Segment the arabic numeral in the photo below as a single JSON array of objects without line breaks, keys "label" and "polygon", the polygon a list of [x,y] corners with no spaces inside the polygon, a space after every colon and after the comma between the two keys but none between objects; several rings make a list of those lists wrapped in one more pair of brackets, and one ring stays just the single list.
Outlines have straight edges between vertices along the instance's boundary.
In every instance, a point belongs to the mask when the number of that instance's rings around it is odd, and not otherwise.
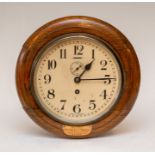
[{"label": "arabic numeral", "polygon": [[108,63],[106,60],[102,60],[100,61],[101,69],[102,70],[107,70],[107,67],[106,67]]}]

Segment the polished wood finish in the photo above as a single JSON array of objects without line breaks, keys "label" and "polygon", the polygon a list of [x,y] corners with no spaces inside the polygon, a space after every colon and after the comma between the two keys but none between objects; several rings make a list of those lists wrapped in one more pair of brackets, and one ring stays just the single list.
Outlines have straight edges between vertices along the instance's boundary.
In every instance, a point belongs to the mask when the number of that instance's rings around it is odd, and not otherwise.
[{"label": "polished wood finish", "polygon": [[[95,18],[82,16],[71,16],[58,19],[50,22],[46,24],[33,33],[24,44],[18,59],[16,69],[16,82],[18,94],[21,101],[23,107],[27,114],[38,124],[42,127],[51,132],[64,137],[79,138],[83,138],[97,136],[106,132],[111,129],[124,119],[131,109],[134,104],[136,98],[138,93],[140,82],[140,69],[138,60],[136,55],[134,49],[128,40],[121,32],[111,25],[105,22]],[[39,108],[36,102],[34,97],[31,92],[30,75],[33,62],[36,56],[40,50],[52,40],[62,35],[70,33],[84,33],[89,34],[95,36],[99,38],[106,43],[112,48],[114,53],[118,59],[120,63],[122,69],[123,77],[123,85],[120,97],[117,104],[115,106],[108,114],[98,121],[92,124],[92,129],[90,133],[85,135],[67,135],[63,130],[63,126],[66,124],[62,124],[52,119]]]}]

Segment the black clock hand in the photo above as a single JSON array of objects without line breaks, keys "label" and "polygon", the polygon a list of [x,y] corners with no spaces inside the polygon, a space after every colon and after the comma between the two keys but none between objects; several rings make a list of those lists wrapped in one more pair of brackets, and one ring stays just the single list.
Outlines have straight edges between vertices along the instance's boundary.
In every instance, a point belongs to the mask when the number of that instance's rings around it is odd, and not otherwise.
[{"label": "black clock hand", "polygon": [[78,83],[82,80],[93,80],[91,81],[96,80],[98,80],[107,81],[109,85],[111,82],[111,80],[116,80],[116,78],[90,78],[86,79],[84,78],[82,79],[78,77],[77,77],[73,80],[77,83]]},{"label": "black clock hand", "polygon": [[92,78],[84,79],[86,78],[82,79],[79,80],[110,80],[115,79],[116,81],[116,78]]},{"label": "black clock hand", "polygon": [[93,62],[95,59],[93,59],[90,63],[86,64],[83,71],[79,76],[74,78],[74,81],[75,83],[79,83],[81,80],[80,79],[83,74],[87,71],[91,69],[91,66]]},{"label": "black clock hand", "polygon": [[87,71],[91,69],[91,66],[94,60],[95,60],[94,58],[91,62],[85,65],[84,70],[80,75],[79,77],[80,79],[82,75]]}]

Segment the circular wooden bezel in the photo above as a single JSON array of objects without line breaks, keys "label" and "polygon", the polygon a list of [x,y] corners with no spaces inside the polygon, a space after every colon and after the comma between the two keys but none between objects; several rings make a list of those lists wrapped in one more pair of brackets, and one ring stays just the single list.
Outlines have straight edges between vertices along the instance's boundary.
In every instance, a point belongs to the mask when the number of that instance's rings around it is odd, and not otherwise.
[{"label": "circular wooden bezel", "polygon": [[56,121],[47,115],[38,105],[31,91],[31,78],[30,80],[32,66],[34,61],[40,50],[50,42],[56,38],[66,34],[75,33],[83,33],[94,36],[98,38],[102,41],[110,45],[113,49],[113,51],[119,61],[122,71],[123,81],[122,90],[118,102],[112,110],[100,120],[92,124],[91,123],[92,129],[87,135],[81,135],[77,136],[73,135],[68,135],[68,137],[77,138],[82,138],[96,136],[109,130],[121,122],[130,111],[134,103],[138,93],[140,82],[140,69],[138,60],[134,49],[126,37],[118,30],[111,25],[105,22],[95,18],[82,16],[71,16],[58,19],[50,22],[46,24],[33,33],[24,44],[18,59],[16,69],[16,83],[18,94],[24,109],[31,118],[38,124],[42,127],[49,131],[57,134],[60,136],[67,136],[63,130],[64,124]]}]

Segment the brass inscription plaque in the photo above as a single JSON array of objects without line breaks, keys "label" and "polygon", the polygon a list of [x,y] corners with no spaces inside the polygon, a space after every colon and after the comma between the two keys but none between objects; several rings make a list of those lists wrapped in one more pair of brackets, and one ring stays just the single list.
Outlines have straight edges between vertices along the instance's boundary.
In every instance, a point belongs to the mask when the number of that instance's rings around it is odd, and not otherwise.
[{"label": "brass inscription plaque", "polygon": [[92,125],[82,126],[71,126],[65,125],[64,127],[63,125],[63,130],[66,135],[73,136],[82,136],[89,135],[91,133],[92,129]]}]

